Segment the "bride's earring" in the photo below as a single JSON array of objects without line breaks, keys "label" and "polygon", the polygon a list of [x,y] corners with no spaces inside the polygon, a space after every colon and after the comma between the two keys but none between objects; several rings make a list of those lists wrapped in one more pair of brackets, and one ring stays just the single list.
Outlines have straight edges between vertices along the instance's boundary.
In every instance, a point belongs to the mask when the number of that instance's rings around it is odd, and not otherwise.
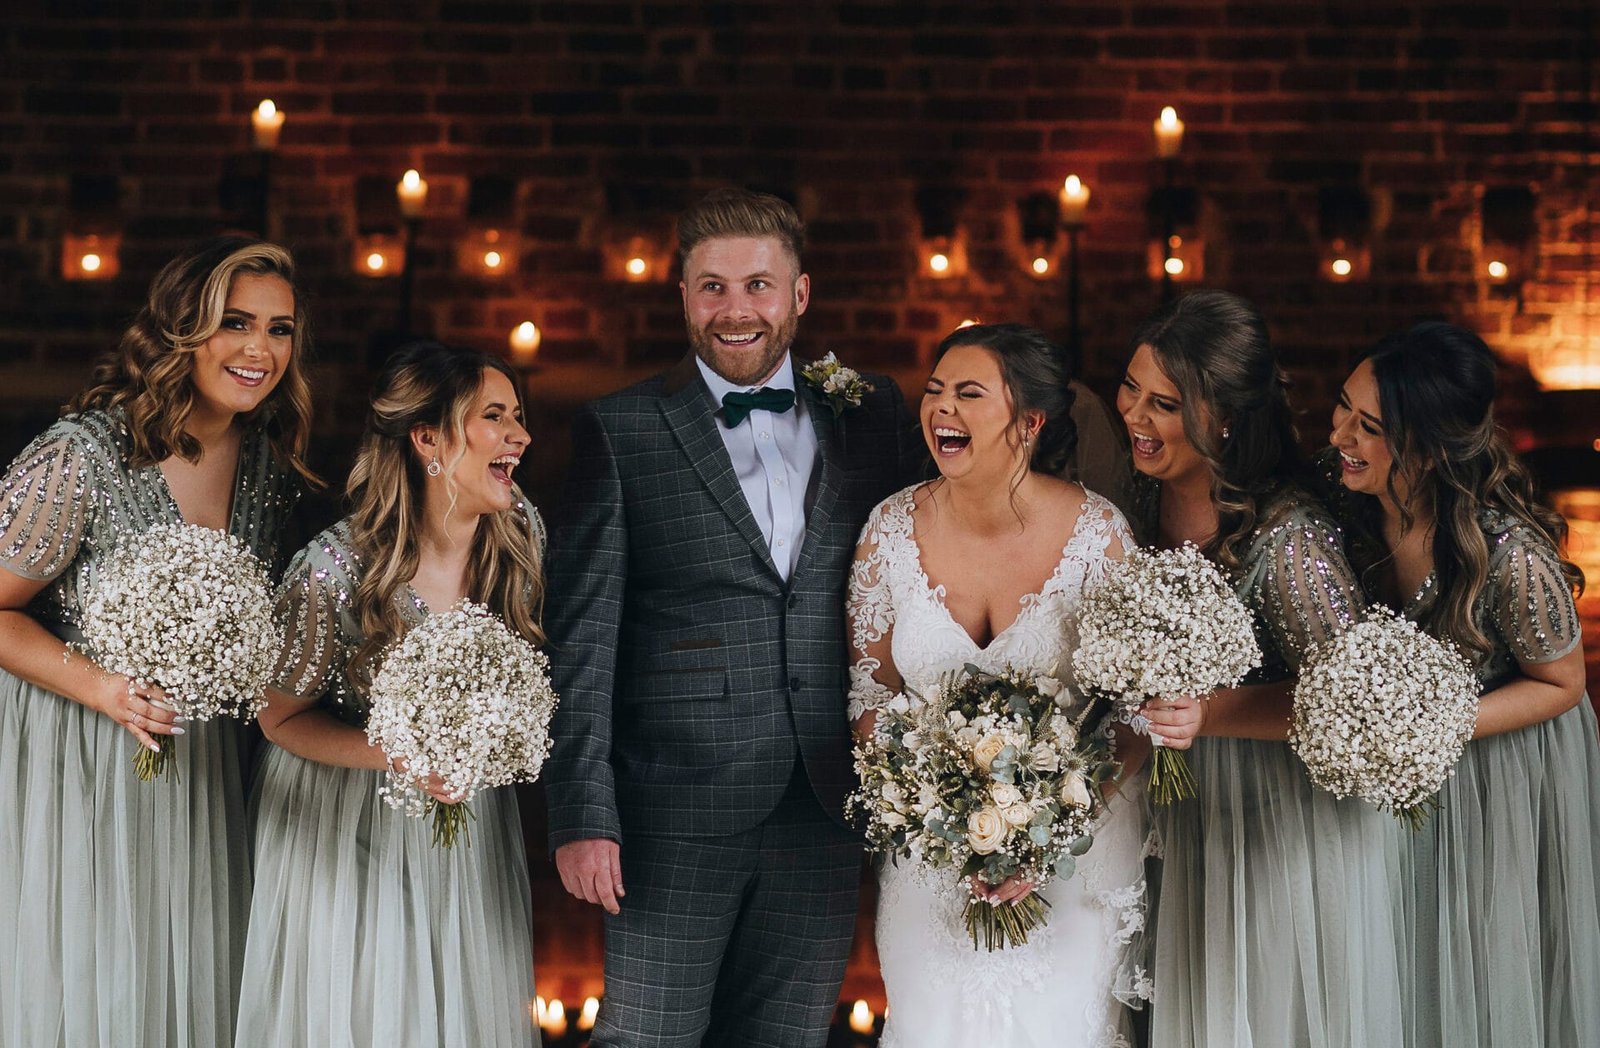
[{"label": "bride's earring", "polygon": [[1221,436],[1224,440],[1228,439],[1230,435],[1230,431],[1228,427],[1224,426],[1221,431]]},{"label": "bride's earring", "polygon": [[426,468],[426,473],[431,477],[438,477],[442,471],[442,466],[436,458],[430,460]]}]

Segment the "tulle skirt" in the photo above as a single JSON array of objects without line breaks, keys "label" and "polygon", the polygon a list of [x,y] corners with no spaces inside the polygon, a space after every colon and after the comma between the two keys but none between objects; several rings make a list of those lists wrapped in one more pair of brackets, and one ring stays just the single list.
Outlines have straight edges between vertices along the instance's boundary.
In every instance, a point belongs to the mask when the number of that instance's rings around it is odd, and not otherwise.
[{"label": "tulle skirt", "polygon": [[237,722],[226,719],[188,725],[163,778],[140,782],[131,763],[139,745],[125,729],[101,714],[0,670],[0,1044],[30,1048],[214,1048],[231,1045],[250,894],[248,848]]},{"label": "tulle skirt", "polygon": [[529,880],[516,798],[510,787],[486,791],[471,800],[470,842],[447,849],[431,844],[431,818],[412,818],[392,809],[377,795],[384,773],[327,766],[268,745],[255,783],[256,875],[238,1023],[238,1048],[338,1048],[375,1045],[385,1048],[495,1048],[538,1044],[529,1010],[534,993]]},{"label": "tulle skirt", "polygon": [[1409,829],[1362,801],[1341,800],[1314,788],[1287,744],[1202,737],[1188,753],[1198,797],[1155,810],[1163,856],[1156,916],[1151,1048],[1374,1048],[1401,1044],[1404,999],[1401,991],[1403,850]]},{"label": "tulle skirt", "polygon": [[1411,843],[1414,977],[1414,1048],[1592,1048],[1600,1044],[1600,750],[1595,713],[1586,695],[1577,708],[1541,724],[1472,742],[1441,794],[1442,807]]}]

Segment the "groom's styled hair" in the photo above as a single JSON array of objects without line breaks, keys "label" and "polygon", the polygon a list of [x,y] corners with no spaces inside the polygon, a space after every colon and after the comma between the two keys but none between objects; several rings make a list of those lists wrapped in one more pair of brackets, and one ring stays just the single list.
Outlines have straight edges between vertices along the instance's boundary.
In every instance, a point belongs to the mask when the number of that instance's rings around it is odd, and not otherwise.
[{"label": "groom's styled hair", "polygon": [[801,259],[804,240],[804,225],[794,208],[780,197],[739,188],[726,188],[712,191],[680,216],[677,226],[680,270],[694,248],[708,239],[736,237],[775,237],[780,241],[795,263],[797,273],[801,271]]}]

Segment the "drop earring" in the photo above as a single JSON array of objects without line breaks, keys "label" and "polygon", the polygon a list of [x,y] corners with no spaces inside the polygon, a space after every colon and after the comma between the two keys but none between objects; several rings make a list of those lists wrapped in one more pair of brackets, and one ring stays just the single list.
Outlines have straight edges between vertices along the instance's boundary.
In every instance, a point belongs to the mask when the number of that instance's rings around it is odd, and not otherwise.
[{"label": "drop earring", "polygon": [[436,458],[430,460],[426,468],[426,473],[431,477],[437,477],[442,471],[442,466]]}]

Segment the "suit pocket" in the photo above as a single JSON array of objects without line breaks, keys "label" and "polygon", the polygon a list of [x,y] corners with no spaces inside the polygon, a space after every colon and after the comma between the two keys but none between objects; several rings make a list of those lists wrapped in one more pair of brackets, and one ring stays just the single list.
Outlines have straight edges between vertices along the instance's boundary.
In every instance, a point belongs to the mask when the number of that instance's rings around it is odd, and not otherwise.
[{"label": "suit pocket", "polygon": [[627,682],[622,692],[624,704],[647,704],[704,701],[724,701],[727,697],[727,675],[725,667],[681,668],[662,667],[657,669],[640,668]]}]

